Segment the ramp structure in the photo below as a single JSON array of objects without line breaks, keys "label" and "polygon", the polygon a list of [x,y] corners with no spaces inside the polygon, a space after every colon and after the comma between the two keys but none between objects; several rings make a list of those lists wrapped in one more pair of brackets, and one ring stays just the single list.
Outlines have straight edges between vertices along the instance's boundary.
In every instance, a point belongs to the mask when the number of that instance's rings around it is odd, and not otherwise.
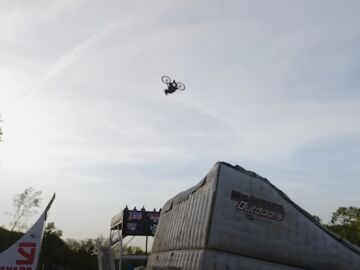
[{"label": "ramp structure", "polygon": [[326,229],[314,220],[312,216],[288,198],[285,194],[264,178],[239,166],[234,166],[220,161],[211,170],[208,174],[199,184],[179,194],[165,203],[162,209],[158,226],[156,231],[153,248],[146,269],[153,270],[167,269],[186,270],[283,270],[355,270],[360,269],[360,249]]}]

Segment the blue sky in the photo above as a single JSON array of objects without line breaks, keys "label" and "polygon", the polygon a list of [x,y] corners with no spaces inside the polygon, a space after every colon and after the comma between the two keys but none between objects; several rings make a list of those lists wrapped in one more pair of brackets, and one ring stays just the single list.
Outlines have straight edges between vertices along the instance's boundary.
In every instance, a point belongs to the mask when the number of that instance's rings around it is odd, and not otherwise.
[{"label": "blue sky", "polygon": [[[2,213],[10,210],[12,197],[29,186],[43,191],[45,201],[58,192],[49,218],[64,232],[65,237],[80,238],[107,235],[110,218],[126,205],[159,209],[167,199],[198,182],[218,160],[240,165],[266,177],[309,212],[319,216],[326,222],[339,206],[359,206],[360,119],[360,56],[359,3],[355,1],[222,1],[59,1],[4,1],[0,3],[0,111],[4,134],[0,149],[0,201]],[[168,75],[186,84],[188,90],[169,96],[164,96],[161,75]],[[8,225],[8,216],[0,214],[0,225]]]}]

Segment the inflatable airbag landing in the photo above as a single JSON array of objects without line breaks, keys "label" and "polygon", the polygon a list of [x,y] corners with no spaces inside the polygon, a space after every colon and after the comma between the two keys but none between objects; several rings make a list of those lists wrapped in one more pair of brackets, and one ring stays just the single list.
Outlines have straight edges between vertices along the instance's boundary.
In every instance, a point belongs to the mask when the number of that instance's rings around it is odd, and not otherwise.
[{"label": "inflatable airbag landing", "polygon": [[218,162],[198,185],[183,192],[166,202],[162,210],[155,237],[152,253],[148,259],[147,270],[173,269],[182,270],[295,270],[360,270],[360,249],[329,231],[314,220],[311,215],[293,202],[281,191],[264,178],[239,166],[235,166],[222,162]]}]

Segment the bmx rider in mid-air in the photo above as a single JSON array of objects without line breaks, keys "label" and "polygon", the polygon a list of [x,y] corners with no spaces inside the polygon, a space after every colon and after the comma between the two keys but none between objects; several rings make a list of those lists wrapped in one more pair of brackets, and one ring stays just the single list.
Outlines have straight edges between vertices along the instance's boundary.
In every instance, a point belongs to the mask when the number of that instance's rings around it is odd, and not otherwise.
[{"label": "bmx rider in mid-air", "polygon": [[164,91],[166,95],[171,94],[178,90],[184,91],[183,90],[185,89],[185,85],[184,84],[180,82],[176,82],[175,80],[171,80],[168,76],[164,76],[160,79],[167,85],[167,89],[164,90]]},{"label": "bmx rider in mid-air", "polygon": [[166,84],[168,85],[168,89],[164,90],[164,91],[166,95],[169,94],[173,93],[174,92],[178,89],[178,86],[175,80],[171,81],[173,82]]}]

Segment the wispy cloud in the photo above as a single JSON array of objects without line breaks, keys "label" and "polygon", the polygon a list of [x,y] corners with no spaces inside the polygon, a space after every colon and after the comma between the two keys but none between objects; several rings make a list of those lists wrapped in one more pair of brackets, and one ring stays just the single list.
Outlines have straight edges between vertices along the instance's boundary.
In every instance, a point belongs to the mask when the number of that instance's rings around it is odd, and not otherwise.
[{"label": "wispy cloud", "polygon": [[[0,28],[6,26],[8,31],[1,39],[0,72],[1,113],[4,119],[4,140],[0,145],[2,159],[1,178],[9,182],[0,199],[3,204],[24,185],[30,182],[45,192],[59,191],[59,206],[53,211],[54,219],[68,236],[93,236],[106,229],[108,218],[124,204],[146,204],[158,207],[169,197],[199,180],[216,160],[223,160],[240,164],[271,179],[303,206],[305,192],[309,201],[318,201],[319,207],[311,209],[326,219],[335,203],[311,194],[311,188],[330,195],[335,186],[346,198],[337,197],[336,203],[359,203],[356,192],[360,187],[354,180],[360,176],[355,166],[360,161],[356,151],[358,147],[360,110],[358,49],[360,42],[358,3],[330,1],[326,4],[282,1],[229,2],[213,1],[205,5],[200,1],[165,2],[123,1],[45,2],[33,6],[12,6],[7,9],[9,16],[0,18]],[[96,209],[100,222],[87,230],[80,231],[67,221],[86,206]],[[186,83],[187,90],[167,97],[163,92],[165,86],[160,79],[163,74]],[[338,172],[326,168],[326,164],[335,164],[349,175],[342,186],[325,181]],[[80,193],[84,201],[68,208],[69,203],[76,201]],[[77,220],[76,226],[84,227],[88,220]],[[20,95],[29,88],[32,97]],[[332,160],[323,161],[328,154],[333,156]],[[135,196],[144,189],[146,193]]]},{"label": "wispy cloud", "polygon": [[47,83],[63,71],[73,63],[80,55],[84,53],[98,42],[115,31],[119,28],[119,22],[115,21],[107,25],[100,31],[96,33],[91,36],[86,40],[77,45],[69,51],[60,56],[57,60],[48,67],[39,84],[36,88],[33,93],[35,95],[41,93],[44,89]]}]

